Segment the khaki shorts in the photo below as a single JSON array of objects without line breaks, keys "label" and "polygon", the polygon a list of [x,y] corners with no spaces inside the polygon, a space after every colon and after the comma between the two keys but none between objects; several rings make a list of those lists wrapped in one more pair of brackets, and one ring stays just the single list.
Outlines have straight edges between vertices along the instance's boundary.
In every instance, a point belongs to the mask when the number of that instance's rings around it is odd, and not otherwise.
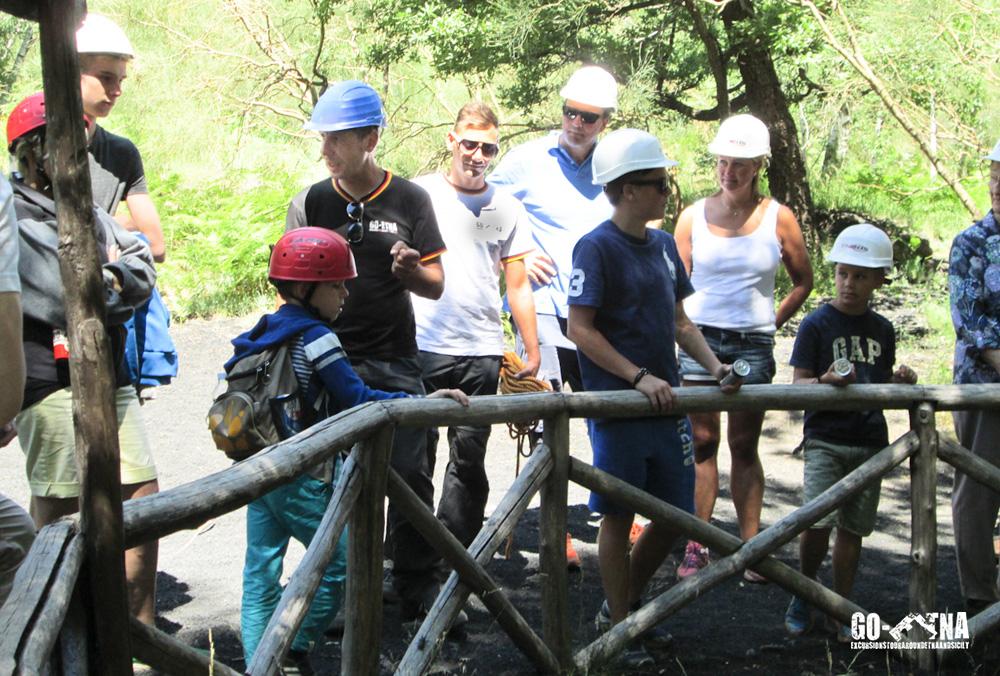
[{"label": "khaki shorts", "polygon": [[[66,388],[53,393],[22,412],[16,418],[19,442],[26,455],[26,470],[32,495],[42,497],[69,498],[79,496],[80,490],[75,453],[75,442],[72,415],[71,390]],[[123,485],[144,483],[156,479],[157,473],[143,423],[138,399],[132,386],[117,388],[116,397],[120,453],[120,480]]]},{"label": "khaki shorts", "polygon": [[[807,439],[804,448],[804,466],[803,503],[815,498],[882,449],[878,447],[844,445],[816,439]],[[811,528],[829,528],[835,525],[862,537],[870,535],[874,528],[880,496],[881,478],[842,504],[838,510],[831,512],[814,524]]]}]

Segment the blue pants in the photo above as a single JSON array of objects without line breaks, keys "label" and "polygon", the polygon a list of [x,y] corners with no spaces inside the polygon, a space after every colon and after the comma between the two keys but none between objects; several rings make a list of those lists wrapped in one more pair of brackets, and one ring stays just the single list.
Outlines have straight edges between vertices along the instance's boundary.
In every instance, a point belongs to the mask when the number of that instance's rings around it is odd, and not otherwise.
[{"label": "blue pants", "polygon": [[[243,578],[243,590],[241,614],[241,630],[245,661],[249,664],[281,596],[282,588],[280,583],[284,557],[291,536],[308,547],[322,519],[332,494],[332,486],[306,474],[291,483],[280,487],[250,503],[247,512],[247,546]],[[347,542],[345,529],[326,569],[308,612],[292,644],[292,650],[309,652],[335,616],[342,602],[346,565]]]}]

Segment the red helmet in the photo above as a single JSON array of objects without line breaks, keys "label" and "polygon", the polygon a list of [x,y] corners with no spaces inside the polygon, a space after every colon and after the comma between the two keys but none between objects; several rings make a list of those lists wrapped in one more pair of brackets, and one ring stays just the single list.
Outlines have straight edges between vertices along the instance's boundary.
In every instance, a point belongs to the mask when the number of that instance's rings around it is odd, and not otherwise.
[{"label": "red helmet", "polygon": [[46,125],[45,111],[44,92],[38,92],[29,96],[19,103],[11,112],[8,118],[6,128],[8,147],[9,149],[14,141],[29,132]]},{"label": "red helmet", "polygon": [[340,235],[328,229],[317,227],[305,227],[286,232],[272,249],[269,267],[269,279],[276,280],[311,282],[338,281],[356,278],[357,274],[354,258],[348,242]]}]

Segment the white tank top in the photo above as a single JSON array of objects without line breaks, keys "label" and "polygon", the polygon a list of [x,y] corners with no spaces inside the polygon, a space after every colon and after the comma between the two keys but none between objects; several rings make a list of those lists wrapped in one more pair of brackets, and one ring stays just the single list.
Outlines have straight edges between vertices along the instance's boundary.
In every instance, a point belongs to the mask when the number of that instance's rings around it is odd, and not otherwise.
[{"label": "white tank top", "polygon": [[692,273],[690,277],[696,293],[684,300],[685,313],[697,324],[744,332],[775,333],[774,285],[776,272],[781,260],[781,248],[776,232],[779,203],[771,199],[757,228],[749,234],[733,237],[721,237],[711,232],[706,221],[704,198],[693,206],[692,245]]}]

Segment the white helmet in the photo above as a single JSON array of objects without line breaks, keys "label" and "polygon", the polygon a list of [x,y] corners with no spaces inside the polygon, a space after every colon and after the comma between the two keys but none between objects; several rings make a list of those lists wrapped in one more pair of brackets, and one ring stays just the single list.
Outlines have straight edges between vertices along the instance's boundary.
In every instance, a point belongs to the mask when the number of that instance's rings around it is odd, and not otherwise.
[{"label": "white helmet", "polygon": [[983,158],[995,162],[1000,162],[1000,140],[994,147],[991,153]]},{"label": "white helmet", "polygon": [[748,114],[739,114],[728,118],[720,124],[716,137],[708,146],[709,152],[718,156],[723,156],[739,158],[757,158],[771,154],[769,132],[765,124],[757,118]]},{"label": "white helmet", "polygon": [[648,132],[636,129],[619,129],[608,134],[595,148],[592,160],[593,182],[599,185],[606,185],[621,176],[630,172],[655,168],[676,166],[677,162],[666,157],[657,138]]},{"label": "white helmet", "polygon": [[617,98],[618,86],[613,76],[601,67],[595,66],[584,66],[573,73],[566,84],[559,92],[561,97],[565,100],[569,100],[603,109],[612,109],[617,108]]},{"label": "white helmet", "polygon": [[886,274],[890,273],[893,265],[893,250],[891,241],[884,231],[868,223],[862,223],[847,227],[838,235],[830,252],[827,257],[827,262],[848,264],[868,268],[883,268]]},{"label": "white helmet", "polygon": [[104,54],[118,56],[128,59],[134,58],[134,51],[124,32],[115,22],[103,15],[94,13],[88,13],[76,34],[77,50],[79,54]]}]

